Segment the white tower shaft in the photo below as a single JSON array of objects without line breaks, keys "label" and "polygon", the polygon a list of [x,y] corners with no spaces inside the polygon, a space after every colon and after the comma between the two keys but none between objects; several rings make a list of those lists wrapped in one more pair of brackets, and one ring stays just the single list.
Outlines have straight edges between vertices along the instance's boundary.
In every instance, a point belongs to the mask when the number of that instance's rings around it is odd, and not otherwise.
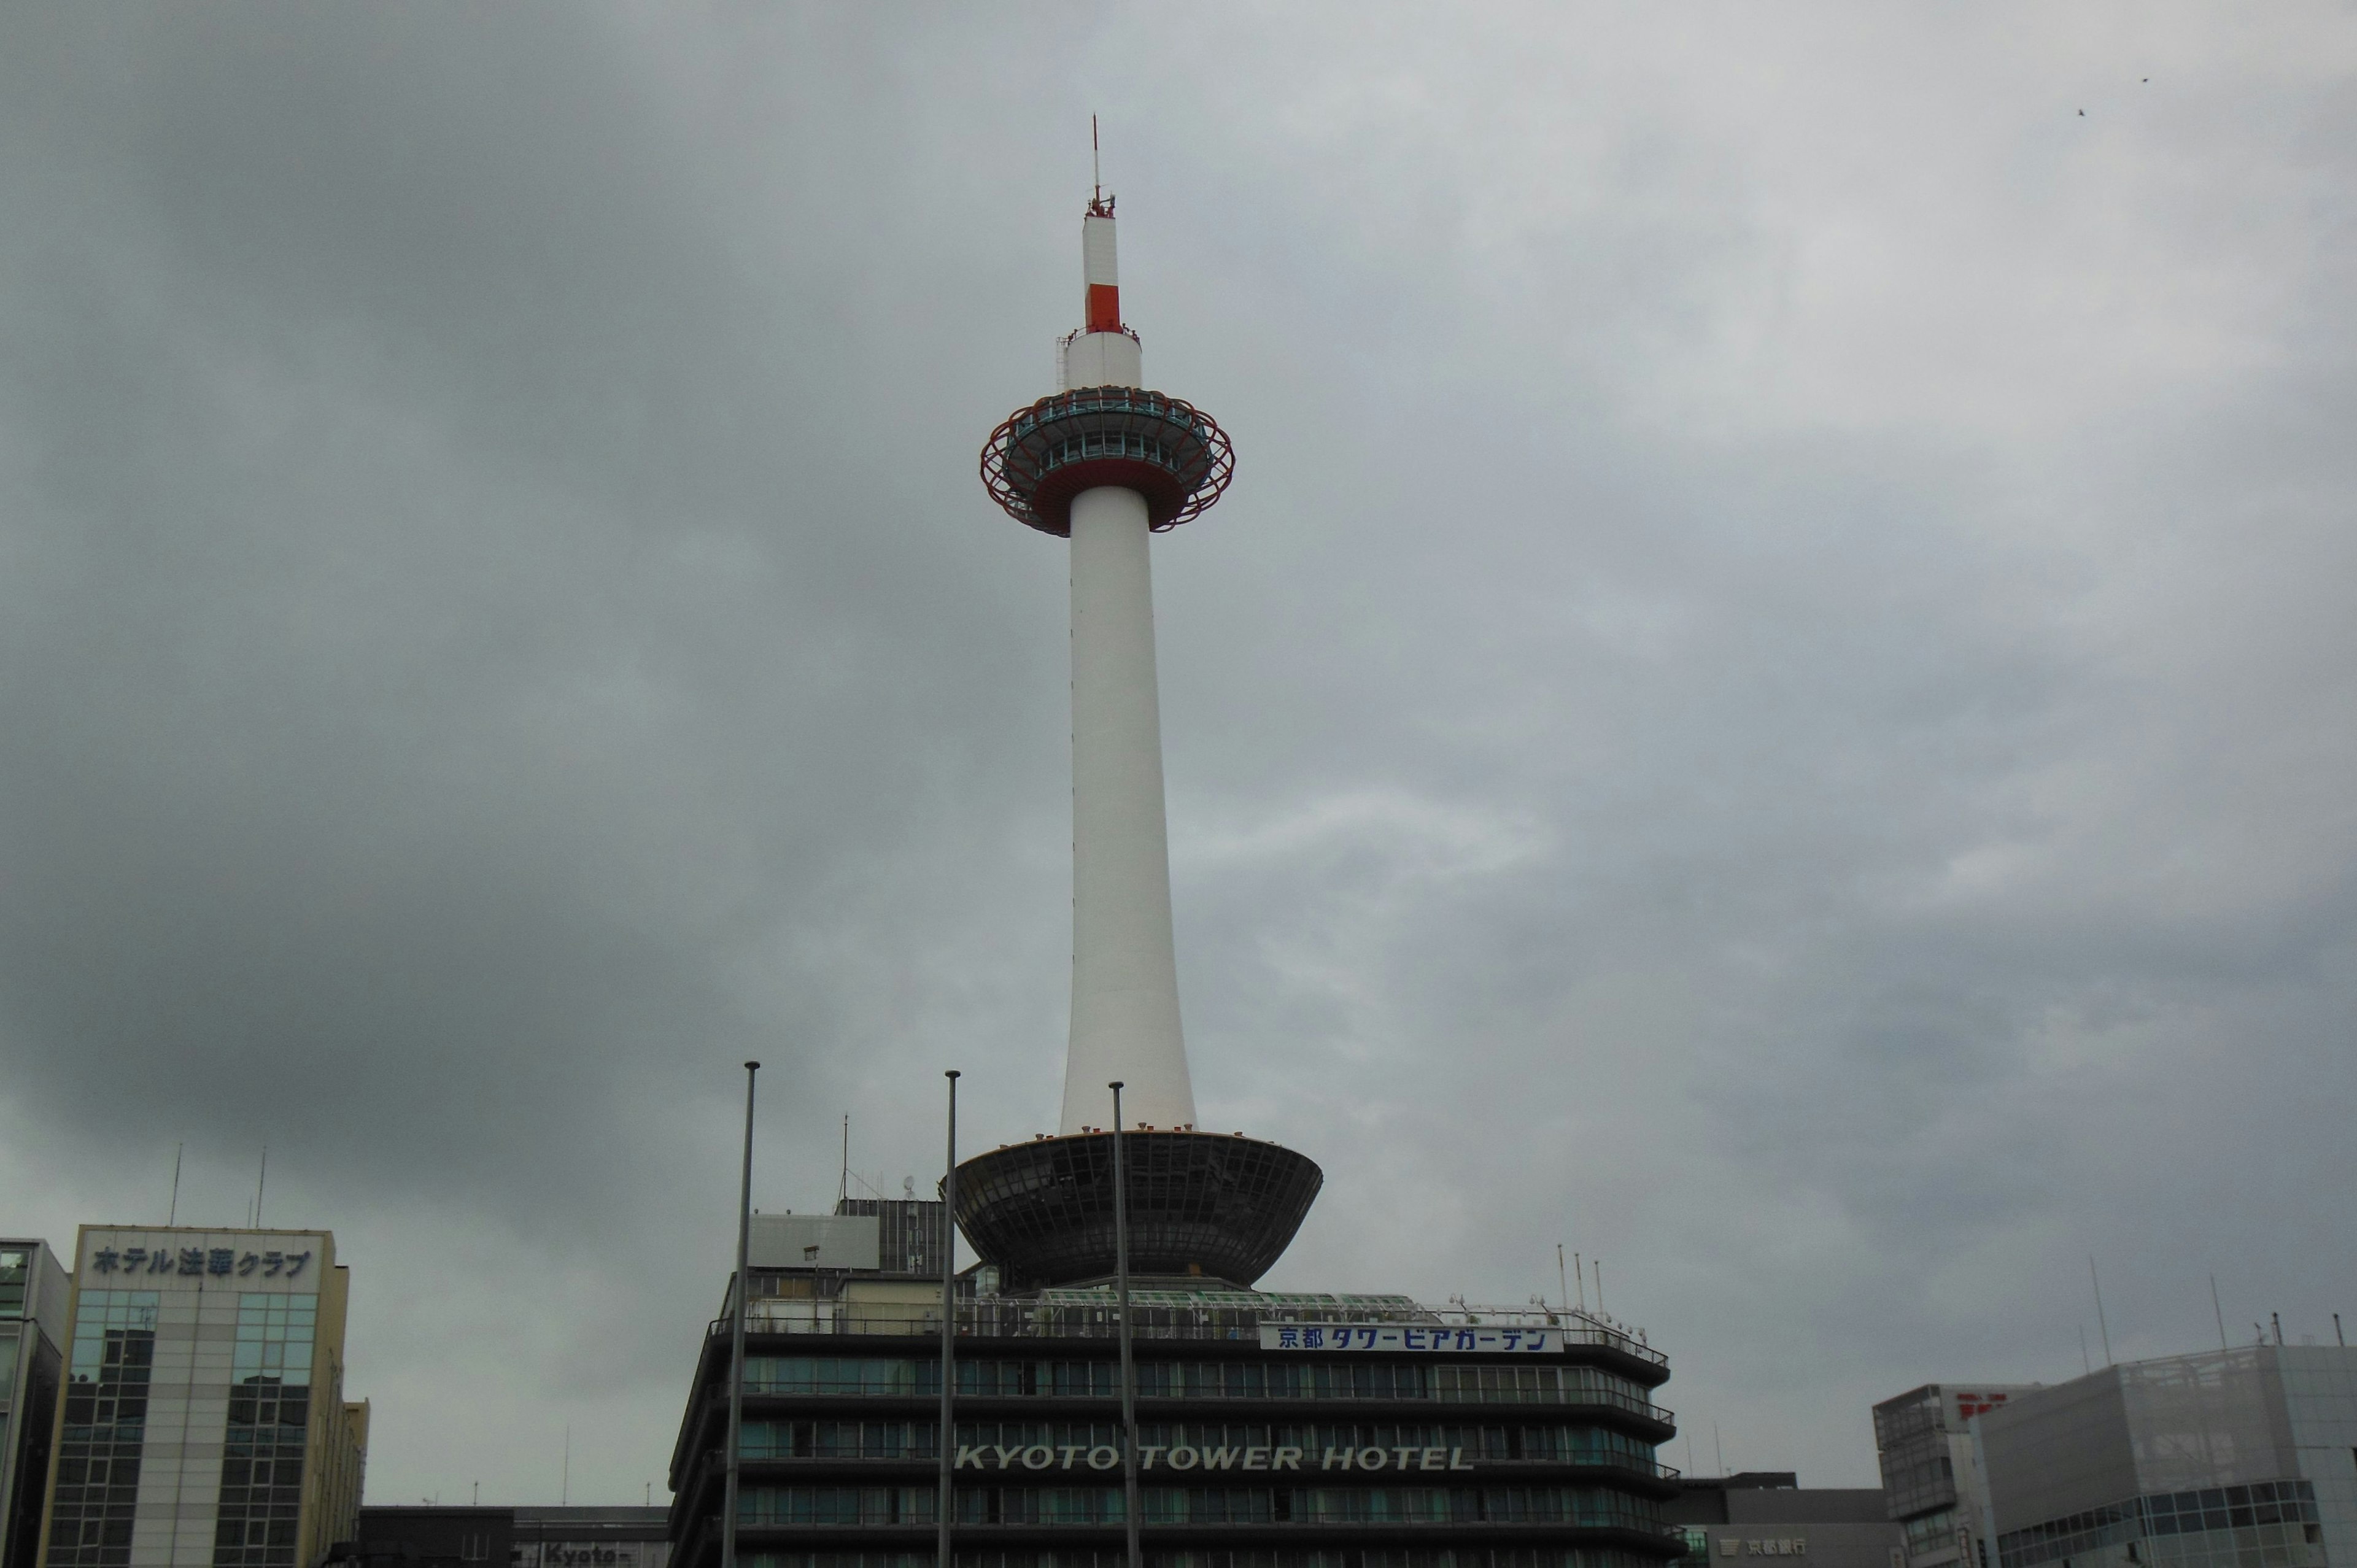
[{"label": "white tower shaft", "polygon": [[[1124,1113],[1131,1127],[1193,1127],[1196,1114],[1185,1052],[1177,989],[1149,555],[1149,515],[1146,498],[1130,489],[1101,486],[1075,497],[1071,509],[1073,768],[1074,952],[1071,1033],[1060,1131],[1068,1135],[1111,1122],[1109,1081],[1124,1081]],[[1066,386],[1141,384],[1137,341],[1120,328],[1112,218],[1092,213],[1083,227],[1086,327],[1066,347]]]},{"label": "white tower shaft", "polygon": [[1124,1080],[1125,1114],[1131,1126],[1192,1127],[1196,1114],[1183,1040],[1176,978],[1146,500],[1135,490],[1107,487],[1083,492],[1071,508],[1071,560],[1074,878],[1074,956],[1071,1036],[1060,1131],[1069,1133],[1110,1122],[1108,1082]]}]

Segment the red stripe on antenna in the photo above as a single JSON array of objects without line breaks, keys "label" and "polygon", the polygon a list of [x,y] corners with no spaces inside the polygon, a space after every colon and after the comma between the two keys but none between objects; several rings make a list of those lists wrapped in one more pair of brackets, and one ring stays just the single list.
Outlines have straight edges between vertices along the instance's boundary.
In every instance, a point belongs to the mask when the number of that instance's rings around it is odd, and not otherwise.
[{"label": "red stripe on antenna", "polygon": [[1085,322],[1086,330],[1092,332],[1109,332],[1121,330],[1121,324],[1117,285],[1092,284],[1087,286]]}]

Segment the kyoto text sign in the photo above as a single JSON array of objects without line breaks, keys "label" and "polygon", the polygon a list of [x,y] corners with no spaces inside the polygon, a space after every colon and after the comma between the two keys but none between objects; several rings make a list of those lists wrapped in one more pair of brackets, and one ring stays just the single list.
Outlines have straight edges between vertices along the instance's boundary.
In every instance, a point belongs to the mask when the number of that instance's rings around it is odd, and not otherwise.
[{"label": "kyoto text sign", "polygon": [[1262,1349],[1345,1351],[1526,1353],[1555,1353],[1563,1348],[1560,1329],[1546,1328],[1395,1325],[1377,1326],[1264,1323],[1258,1327]]},{"label": "kyoto text sign", "polygon": [[[1309,1452],[1297,1445],[1197,1446],[1140,1444],[1138,1451],[1140,1471],[1159,1468],[1180,1472],[1195,1470],[1301,1471]],[[955,1467],[986,1469],[1071,1470],[1078,1464],[1093,1470],[1109,1471],[1121,1466],[1120,1450],[1110,1444],[1007,1445],[959,1444],[956,1448]],[[1314,1458],[1318,1469],[1468,1471],[1476,1467],[1465,1460],[1462,1447],[1329,1447]]]}]

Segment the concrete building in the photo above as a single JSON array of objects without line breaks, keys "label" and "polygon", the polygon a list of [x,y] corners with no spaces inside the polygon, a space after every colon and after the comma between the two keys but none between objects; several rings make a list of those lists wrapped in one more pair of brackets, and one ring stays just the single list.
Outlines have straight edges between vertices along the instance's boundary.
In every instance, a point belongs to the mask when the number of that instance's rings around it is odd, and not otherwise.
[{"label": "concrete building", "polygon": [[2357,1564],[2357,1353],[2341,1347],[2263,1345],[2117,1365],[2053,1387],[2021,1394],[1980,1416],[1976,1426],[1998,1568],[2309,1568]]},{"label": "concrete building", "polygon": [[35,1239],[0,1240],[0,1568],[28,1568],[35,1563],[70,1312],[70,1277],[44,1240]]},{"label": "concrete building", "polygon": [[41,1559],[45,1568],[312,1568],[351,1534],[361,1493],[368,1407],[343,1401],[344,1340],[350,1271],[335,1263],[333,1236],[322,1231],[83,1227],[78,1240],[66,1381],[58,1413]]},{"label": "concrete building", "polygon": [[1681,1568],[1762,1568],[1760,1559],[1787,1560],[1785,1568],[1903,1568],[1902,1532],[1887,1516],[1885,1495],[1880,1488],[1801,1488],[1792,1472],[1749,1472],[1717,1477],[1682,1477],[1676,1480],[1677,1495],[1664,1505],[1664,1516],[1682,1539],[1686,1555]]},{"label": "concrete building", "polygon": [[1972,1423],[1977,1417],[2040,1388],[2039,1384],[1931,1383],[1875,1405],[1873,1418],[1878,1455],[1889,1519],[1903,1529],[1907,1568],[1993,1568],[1993,1548],[1986,1517]]}]

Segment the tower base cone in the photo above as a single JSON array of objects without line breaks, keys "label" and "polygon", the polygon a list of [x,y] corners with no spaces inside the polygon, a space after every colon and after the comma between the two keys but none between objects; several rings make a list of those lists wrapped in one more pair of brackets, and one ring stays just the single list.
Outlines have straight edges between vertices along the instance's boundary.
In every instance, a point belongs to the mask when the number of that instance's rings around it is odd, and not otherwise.
[{"label": "tower base cone", "polygon": [[[1265,1141],[1200,1132],[1141,1131],[1124,1133],[1132,1276],[1181,1277],[1201,1284],[1252,1285],[1288,1247],[1323,1184],[1320,1167],[1306,1156]],[[980,1258],[1000,1269],[1003,1290],[1094,1283],[1115,1274],[1113,1133],[1096,1132],[1007,1145],[959,1164],[955,1221]]]}]

